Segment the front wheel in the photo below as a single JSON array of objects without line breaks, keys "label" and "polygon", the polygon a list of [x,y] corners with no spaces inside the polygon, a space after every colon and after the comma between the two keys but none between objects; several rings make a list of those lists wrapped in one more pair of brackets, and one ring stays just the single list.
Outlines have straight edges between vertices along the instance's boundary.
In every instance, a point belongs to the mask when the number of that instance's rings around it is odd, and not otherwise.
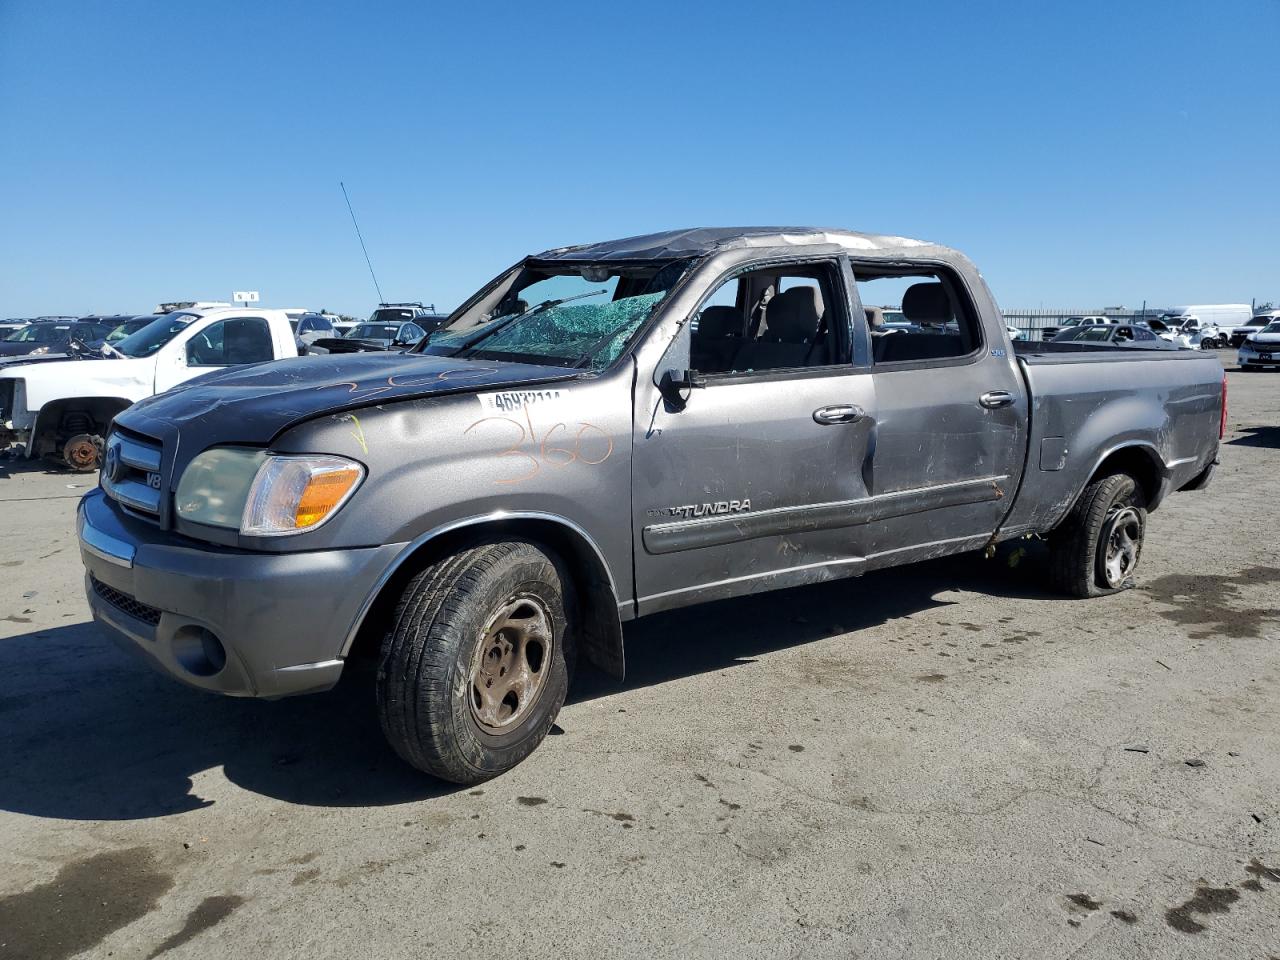
[{"label": "front wheel", "polygon": [[1095,597],[1117,592],[1130,586],[1141,554],[1147,514],[1143,495],[1134,478],[1126,474],[1114,474],[1091,482],[1064,521],[1050,536],[1050,574],[1056,588],[1066,593],[1081,597]]},{"label": "front wheel", "polygon": [[553,558],[529,542],[502,542],[477,545],[429,565],[409,582],[397,608],[392,629],[384,641],[377,677],[377,702],[383,732],[396,752],[415,768],[459,784],[476,784],[505,772],[526,758],[546,737],[565,699],[574,652],[565,596],[568,581]]}]

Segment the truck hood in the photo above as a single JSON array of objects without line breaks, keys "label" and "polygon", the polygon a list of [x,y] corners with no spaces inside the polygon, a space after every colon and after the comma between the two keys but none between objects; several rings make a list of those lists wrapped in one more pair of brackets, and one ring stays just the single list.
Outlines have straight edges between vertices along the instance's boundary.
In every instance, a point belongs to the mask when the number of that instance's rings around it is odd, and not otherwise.
[{"label": "truck hood", "polygon": [[36,411],[48,402],[75,397],[111,397],[133,402],[150,393],[154,385],[155,359],[100,359],[89,362],[73,359],[60,359],[49,357],[11,365],[0,362],[0,378],[20,378],[25,381],[28,410]]},{"label": "truck hood", "polygon": [[214,372],[133,405],[115,419],[121,426],[156,438],[175,448],[179,432],[191,434],[182,460],[215,443],[266,444],[287,428],[319,416],[365,407],[422,398],[571,379],[583,374],[567,368],[504,362],[454,359],[417,354],[366,353],[301,357]]}]

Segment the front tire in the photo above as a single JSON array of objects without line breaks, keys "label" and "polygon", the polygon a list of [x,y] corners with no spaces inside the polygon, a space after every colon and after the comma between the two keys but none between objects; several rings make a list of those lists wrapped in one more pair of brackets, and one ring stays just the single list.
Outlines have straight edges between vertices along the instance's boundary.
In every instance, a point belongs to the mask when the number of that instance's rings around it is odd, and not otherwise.
[{"label": "front tire", "polygon": [[1095,597],[1116,593],[1132,585],[1132,576],[1140,559],[1147,515],[1144,495],[1133,477],[1123,473],[1106,476],[1090,483],[1064,521],[1050,536],[1050,577],[1056,589],[1077,597]]},{"label": "front tire", "polygon": [[414,577],[404,591],[382,649],[376,682],[378,711],[384,734],[397,753],[412,766],[445,780],[470,786],[500,775],[526,758],[548,735],[568,690],[573,632],[566,616],[568,579],[552,556],[528,542],[502,542],[477,545],[435,562]]}]

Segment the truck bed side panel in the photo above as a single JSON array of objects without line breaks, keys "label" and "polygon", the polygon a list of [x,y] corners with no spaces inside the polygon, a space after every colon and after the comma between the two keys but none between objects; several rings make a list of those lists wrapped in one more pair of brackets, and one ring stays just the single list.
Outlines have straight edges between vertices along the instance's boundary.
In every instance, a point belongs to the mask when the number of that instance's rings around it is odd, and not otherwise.
[{"label": "truck bed side panel", "polygon": [[1026,356],[1020,358],[1031,399],[1031,440],[1024,486],[999,535],[1003,538],[1029,532],[1047,532],[1061,521],[1102,461],[1117,450],[1135,446],[1150,455],[1162,481],[1154,501],[1192,480],[1217,456],[1223,368],[1215,355],[1192,352],[1109,352]]}]

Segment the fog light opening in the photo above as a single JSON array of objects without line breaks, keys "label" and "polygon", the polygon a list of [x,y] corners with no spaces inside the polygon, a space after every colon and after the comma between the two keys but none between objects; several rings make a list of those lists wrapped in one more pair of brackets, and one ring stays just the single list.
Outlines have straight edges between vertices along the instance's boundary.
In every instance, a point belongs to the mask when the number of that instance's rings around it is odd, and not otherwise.
[{"label": "fog light opening", "polygon": [[227,658],[225,647],[213,633],[205,628],[194,626],[184,626],[177,631],[174,637],[172,646],[176,660],[186,671],[196,676],[209,677],[217,674],[225,667]]}]

